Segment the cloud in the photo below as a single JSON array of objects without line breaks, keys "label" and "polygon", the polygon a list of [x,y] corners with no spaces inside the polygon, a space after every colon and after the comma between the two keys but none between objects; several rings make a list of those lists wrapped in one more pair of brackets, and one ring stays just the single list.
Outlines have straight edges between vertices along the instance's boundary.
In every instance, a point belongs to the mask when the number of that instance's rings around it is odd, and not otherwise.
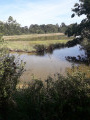
[{"label": "cloud", "polygon": [[[0,17],[2,14],[2,19],[8,19],[5,17],[12,16],[18,21],[16,22],[18,22],[23,26],[27,25],[28,27],[31,24],[54,24],[58,23],[61,24],[61,22],[66,22],[64,23],[69,24],[75,22],[80,22],[83,17],[79,18],[75,17],[77,18],[71,19],[71,13],[72,15],[71,8],[73,7],[74,3],[75,3],[79,0],[60,0],[54,1],[56,0],[50,0],[46,1],[44,0],[36,2],[36,0],[34,0],[32,3],[32,0],[26,0],[26,2],[22,0],[19,1],[15,0],[16,2],[16,4],[12,3],[12,4],[3,5],[2,10],[1,12],[0,10]],[[0,7],[1,9],[1,5]]]}]

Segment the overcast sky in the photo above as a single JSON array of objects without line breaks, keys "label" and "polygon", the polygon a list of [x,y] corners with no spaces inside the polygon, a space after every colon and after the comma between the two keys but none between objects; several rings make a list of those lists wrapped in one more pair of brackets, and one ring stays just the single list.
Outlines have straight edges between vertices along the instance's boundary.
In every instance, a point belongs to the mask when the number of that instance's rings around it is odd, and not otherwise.
[{"label": "overcast sky", "polygon": [[5,21],[7,20],[9,16],[11,16],[15,19],[16,19],[18,23],[19,23],[23,26],[30,26],[30,24],[54,24],[58,23],[59,25],[63,22],[65,22],[67,24],[76,23],[74,22],[80,23],[80,22],[84,17],[84,16],[77,18],[79,17],[71,18],[71,14],[72,14],[71,8],[73,8],[74,4],[80,0],[0,0],[0,19],[1,21]]}]

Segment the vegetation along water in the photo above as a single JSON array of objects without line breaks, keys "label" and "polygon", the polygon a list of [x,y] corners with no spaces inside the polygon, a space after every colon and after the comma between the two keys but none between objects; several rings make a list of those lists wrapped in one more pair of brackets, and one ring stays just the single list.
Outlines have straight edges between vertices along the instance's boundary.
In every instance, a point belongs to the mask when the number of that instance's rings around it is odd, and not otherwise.
[{"label": "vegetation along water", "polygon": [[[50,24],[45,24],[41,25],[33,24],[28,27],[27,26],[23,27],[15,20],[14,20],[12,16],[9,16],[8,20],[5,22],[0,21],[0,120],[89,120],[90,118],[90,0],[79,0],[74,6],[73,10],[72,19],[76,15],[80,16],[83,15],[85,16],[80,23],[75,23],[68,25],[61,23],[60,27],[58,24],[54,25]],[[5,6],[6,10],[9,7]]]}]

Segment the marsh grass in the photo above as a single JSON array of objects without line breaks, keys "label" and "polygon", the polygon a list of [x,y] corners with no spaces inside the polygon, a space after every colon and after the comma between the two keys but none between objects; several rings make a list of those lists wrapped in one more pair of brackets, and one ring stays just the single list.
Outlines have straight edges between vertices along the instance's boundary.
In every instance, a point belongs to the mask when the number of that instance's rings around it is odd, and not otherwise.
[{"label": "marsh grass", "polygon": [[34,51],[35,53],[35,49],[34,46],[39,45],[45,45],[43,46],[47,47],[51,44],[57,44],[61,43],[65,44],[70,40],[72,40],[72,38],[69,38],[64,35],[60,34],[61,35],[55,34],[43,34],[37,35],[39,34],[35,35],[37,34],[33,35],[35,34],[31,35],[22,35],[18,36],[20,35],[16,36],[4,36],[3,38],[5,42],[3,43],[6,44],[8,49],[12,51],[17,51],[28,52],[32,52]]},{"label": "marsh grass", "polygon": [[55,36],[57,35],[53,36],[41,36],[33,37],[35,36],[29,37],[30,36],[26,37],[20,37],[19,39],[19,36],[15,38],[14,37],[8,38],[8,37],[3,39],[6,41],[43,41],[46,40],[44,41],[49,40],[66,40],[64,39],[69,40],[73,39],[73,37],[70,37],[70,38],[64,35],[59,36],[61,35],[59,35]]},{"label": "marsh grass", "polygon": [[29,34],[25,35],[17,35],[7,36],[3,36],[3,39],[6,40],[14,40],[17,39],[15,40],[23,39],[21,40],[25,39],[28,40],[26,39],[33,38],[45,37],[54,36],[64,36],[64,37],[66,36],[62,33],[52,33],[50,34],[31,34],[27,35]]}]

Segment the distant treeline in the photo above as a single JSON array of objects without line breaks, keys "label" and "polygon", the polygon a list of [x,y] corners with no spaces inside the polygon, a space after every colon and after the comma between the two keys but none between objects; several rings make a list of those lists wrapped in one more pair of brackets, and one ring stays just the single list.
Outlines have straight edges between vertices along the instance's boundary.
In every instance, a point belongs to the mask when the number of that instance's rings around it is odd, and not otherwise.
[{"label": "distant treeline", "polygon": [[52,33],[56,33],[60,32],[64,33],[66,30],[68,26],[66,25],[64,24],[66,23],[61,23],[61,25],[55,24],[57,25],[47,24],[49,25],[42,24],[44,25],[31,24],[30,27],[26,26],[25,27],[21,27],[19,23],[17,23],[17,21],[12,18],[14,17],[10,16],[7,21],[8,22],[4,22],[0,21],[0,34],[7,35],[15,35],[24,34],[28,34],[32,33],[30,34],[34,33],[39,34]]}]

